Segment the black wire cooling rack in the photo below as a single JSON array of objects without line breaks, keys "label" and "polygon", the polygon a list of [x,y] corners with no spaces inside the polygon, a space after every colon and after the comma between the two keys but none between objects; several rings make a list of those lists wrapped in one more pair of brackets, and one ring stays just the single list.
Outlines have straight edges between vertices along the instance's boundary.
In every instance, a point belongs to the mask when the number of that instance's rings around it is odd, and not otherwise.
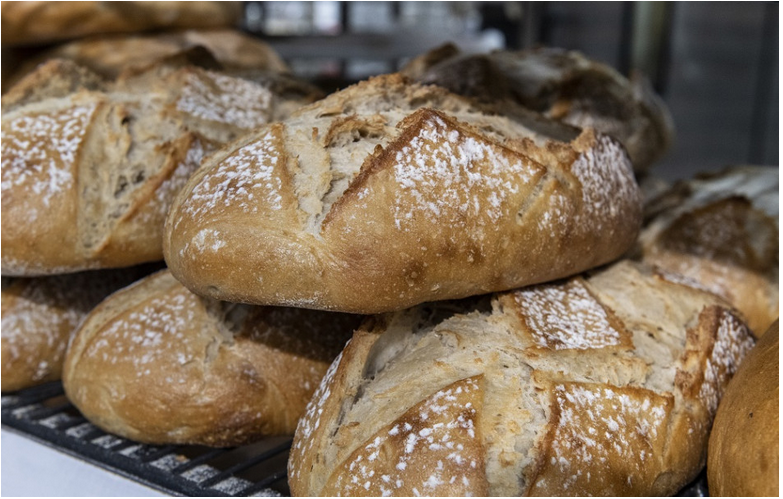
[{"label": "black wire cooling rack", "polygon": [[[290,494],[286,478],[286,464],[291,443],[290,437],[270,438],[248,446],[224,449],[217,449],[200,446],[157,446],[141,444],[104,432],[87,421],[66,398],[61,383],[54,382],[25,390],[2,395],[2,425],[59,450],[171,495],[186,496],[286,496]],[[708,495],[704,472],[695,481],[681,491],[677,496],[703,497]]]},{"label": "black wire cooling rack", "polygon": [[255,444],[238,448],[217,449],[200,446],[157,446],[141,444],[104,432],[87,421],[65,397],[62,386],[58,381],[29,389],[2,395],[2,425],[64,452],[171,495],[188,496],[250,496],[289,495],[286,477],[286,465],[291,438],[269,438]]}]

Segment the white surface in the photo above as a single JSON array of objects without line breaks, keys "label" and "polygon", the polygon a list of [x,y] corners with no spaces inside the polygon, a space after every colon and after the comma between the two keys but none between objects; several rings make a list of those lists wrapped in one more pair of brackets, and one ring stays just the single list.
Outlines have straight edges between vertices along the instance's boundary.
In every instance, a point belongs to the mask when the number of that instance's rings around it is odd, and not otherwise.
[{"label": "white surface", "polygon": [[160,492],[60,452],[8,430],[4,429],[0,432],[1,459],[0,484],[0,494],[5,497],[12,496],[59,496],[116,497],[120,496],[149,497],[163,497]]}]

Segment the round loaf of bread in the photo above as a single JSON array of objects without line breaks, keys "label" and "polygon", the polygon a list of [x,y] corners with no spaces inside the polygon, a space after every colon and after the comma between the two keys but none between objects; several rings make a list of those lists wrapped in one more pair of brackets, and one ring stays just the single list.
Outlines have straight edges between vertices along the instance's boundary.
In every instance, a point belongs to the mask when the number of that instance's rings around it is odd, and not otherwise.
[{"label": "round loaf of bread", "polygon": [[173,274],[197,294],[229,301],[367,313],[397,310],[426,301],[464,297],[563,277],[616,259],[633,243],[641,222],[641,201],[628,158],[619,142],[589,130],[581,132],[539,120],[493,115],[477,104],[436,87],[411,84],[397,74],[367,80],[295,112],[289,119],[258,129],[206,159],[171,206],[163,252]]},{"label": "round loaf of bread", "polygon": [[709,442],[707,473],[710,494],[716,496],[779,496],[779,337],[778,322],[776,321],[745,359],[729,385],[718,409]]},{"label": "round loaf of bread", "polygon": [[67,396],[86,418],[106,431],[137,441],[158,444],[196,444],[212,446],[231,446],[246,443],[267,435],[291,434],[312,394],[326,370],[360,320],[357,316],[295,309],[250,307],[200,298],[187,290],[165,270],[110,296],[86,318],[69,347],[63,373],[63,382]]},{"label": "round loaf of bread", "polygon": [[69,61],[51,61],[24,79],[3,98],[2,131],[2,271],[4,275],[27,276],[58,274],[96,268],[122,267],[162,259],[162,233],[166,212],[177,191],[196,168],[205,154],[252,128],[286,116],[303,102],[281,98],[264,85],[191,66],[175,67],[163,63],[108,83]]},{"label": "round loaf of bread", "polygon": [[200,1],[177,2],[173,1],[125,1],[121,2],[77,1],[52,2],[47,1],[3,2],[0,11],[0,20],[2,24],[2,44],[7,45],[40,44],[104,33],[127,33],[155,29],[201,28],[233,26],[242,15],[242,2]]},{"label": "round loaf of bread", "polygon": [[760,337],[777,318],[779,311],[779,192],[779,173],[777,167],[742,166],[728,169],[716,174],[706,174],[690,180],[680,181],[645,207],[647,221],[639,239],[642,260],[686,277],[692,285],[697,285],[724,298],[741,312],[753,332]]},{"label": "round loaf of bread", "polygon": [[36,278],[3,279],[1,313],[2,319],[2,392],[18,390],[46,382],[60,379],[67,343],[81,321],[98,303],[111,293],[122,287],[131,283],[151,270],[146,268],[132,268],[117,270],[95,271],[74,274]]},{"label": "round loaf of bread", "polygon": [[754,342],[745,325],[714,295],[676,283],[646,267],[624,261],[590,276],[530,287],[482,299],[423,305],[410,310],[381,316],[359,329],[321,383],[297,429],[289,461],[289,484],[297,496],[521,496],[641,496],[672,495],[694,478],[705,464],[709,428],[725,385]]}]

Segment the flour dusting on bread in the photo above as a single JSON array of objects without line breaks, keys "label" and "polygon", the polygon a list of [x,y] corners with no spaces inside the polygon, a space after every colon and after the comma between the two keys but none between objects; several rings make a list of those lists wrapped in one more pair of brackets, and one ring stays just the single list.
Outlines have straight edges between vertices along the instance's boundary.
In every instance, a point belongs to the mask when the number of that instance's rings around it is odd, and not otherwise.
[{"label": "flour dusting on bread", "polygon": [[[394,204],[395,226],[409,231],[410,224],[416,223],[415,214],[422,213],[434,223],[456,223],[460,220],[475,220],[474,224],[496,223],[502,217],[507,217],[512,209],[507,200],[509,195],[518,193],[520,184],[528,184],[536,173],[540,173],[540,167],[489,145],[487,140],[461,131],[452,124],[447,124],[443,115],[425,111],[422,115],[419,133],[395,155],[394,171],[400,190]],[[431,192],[436,189],[445,189],[437,201],[431,201]],[[485,213],[489,220],[484,220]]]},{"label": "flour dusting on bread", "polygon": [[[481,376],[481,406],[473,403],[475,446],[460,459],[483,462],[483,472],[460,489],[447,491],[456,495],[671,495],[691,480],[701,468],[715,403],[735,366],[754,343],[748,331],[717,296],[661,279],[652,269],[626,260],[590,275],[493,296],[491,312],[467,300],[438,307],[430,304],[383,316],[354,334],[356,345],[337,366],[328,388],[328,401],[312,402],[309,417],[318,417],[318,430],[307,417],[294,438],[288,477],[296,494],[381,493],[380,486],[396,491],[376,476],[385,474],[417,490],[406,488],[399,491],[414,496],[426,481],[442,487],[461,472],[457,462],[435,456],[440,441],[428,442],[411,421],[411,415],[427,412],[432,419],[435,411],[421,411],[420,402],[467,378]],[[416,465],[401,458],[410,451],[432,456]],[[444,407],[450,418],[457,419],[466,406]]]},{"label": "flour dusting on bread", "polygon": [[[178,110],[189,113],[203,119],[232,125],[248,129],[267,123],[272,115],[272,94],[270,90],[263,86],[244,80],[219,74],[211,71],[205,71],[209,78],[208,82],[195,73],[189,73],[186,78],[179,99],[176,104]],[[210,88],[208,83],[212,83],[215,88]]]},{"label": "flour dusting on bread", "polygon": [[531,287],[514,292],[514,298],[520,307],[519,311],[525,324],[526,332],[532,337],[535,344],[540,347],[557,350],[566,349],[594,349],[621,344],[621,339],[628,333],[621,333],[610,323],[606,310],[589,292],[582,282],[575,280],[564,284],[550,284]]},{"label": "flour dusting on bread", "polygon": [[[74,171],[75,163],[90,121],[97,105],[93,103],[88,105],[79,105],[48,114],[23,115],[17,116],[3,123],[2,188],[3,193],[10,189],[26,189],[39,196],[45,206],[49,206],[52,196],[61,194],[74,186]],[[33,209],[25,210],[31,223],[35,220],[37,211]]]}]

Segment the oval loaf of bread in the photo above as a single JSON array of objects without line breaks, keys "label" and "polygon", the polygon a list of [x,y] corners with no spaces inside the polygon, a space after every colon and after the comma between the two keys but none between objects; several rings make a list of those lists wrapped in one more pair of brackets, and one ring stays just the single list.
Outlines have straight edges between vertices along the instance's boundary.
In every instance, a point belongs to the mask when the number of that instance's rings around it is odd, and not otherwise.
[{"label": "oval loaf of bread", "polygon": [[131,283],[152,270],[146,266],[125,269],[94,271],[72,274],[34,278],[3,279],[1,312],[2,324],[0,331],[2,338],[2,392],[18,390],[46,382],[60,379],[67,343],[81,321],[99,302],[118,289]]},{"label": "oval loaf of bread", "polygon": [[359,329],[325,377],[298,426],[289,462],[289,480],[292,492],[298,496],[416,495],[439,496],[671,495],[694,478],[705,462],[708,432],[724,386],[754,342],[747,329],[716,296],[669,280],[646,267],[624,261],[590,276],[535,286],[480,299],[422,305],[411,310],[380,316]]},{"label": "oval loaf of bread", "polygon": [[718,173],[680,182],[646,206],[647,221],[639,239],[642,260],[684,276],[691,285],[697,285],[724,298],[741,312],[753,332],[759,337],[778,318],[779,310],[779,173],[778,168],[754,166],[740,166]]},{"label": "oval loaf of bread", "polygon": [[162,232],[166,211],[175,194],[208,151],[256,126],[282,118],[301,103],[282,100],[263,85],[194,67],[156,66],[109,83],[71,62],[54,60],[27,76],[3,98],[2,133],[2,271],[4,275],[41,275],[72,272],[84,269],[125,266],[162,259]]},{"label": "oval loaf of bread", "polygon": [[240,445],[267,435],[291,434],[324,373],[361,319],[357,316],[297,309],[253,307],[200,298],[186,289],[166,271],[162,271],[110,296],[86,318],[69,347],[63,374],[63,381],[67,396],[86,418],[105,430],[136,441],[160,444],[197,444],[213,446]]},{"label": "oval loaf of bread", "polygon": [[640,194],[622,145],[589,129],[580,134],[549,124],[549,130],[558,130],[560,141],[542,133],[542,122],[526,122],[490,113],[472,102],[434,86],[411,85],[399,75],[377,77],[334,94],[293,114],[288,120],[257,129],[208,158],[177,197],[169,213],[163,251],[172,273],[196,293],[224,300],[367,313],[396,310],[426,301],[469,296],[563,277],[615,259],[632,244],[641,222]]},{"label": "oval loaf of bread", "polygon": [[710,437],[707,472],[710,494],[714,496],[774,497],[779,495],[779,327],[777,320],[763,336],[744,361],[728,386],[719,406]]}]

